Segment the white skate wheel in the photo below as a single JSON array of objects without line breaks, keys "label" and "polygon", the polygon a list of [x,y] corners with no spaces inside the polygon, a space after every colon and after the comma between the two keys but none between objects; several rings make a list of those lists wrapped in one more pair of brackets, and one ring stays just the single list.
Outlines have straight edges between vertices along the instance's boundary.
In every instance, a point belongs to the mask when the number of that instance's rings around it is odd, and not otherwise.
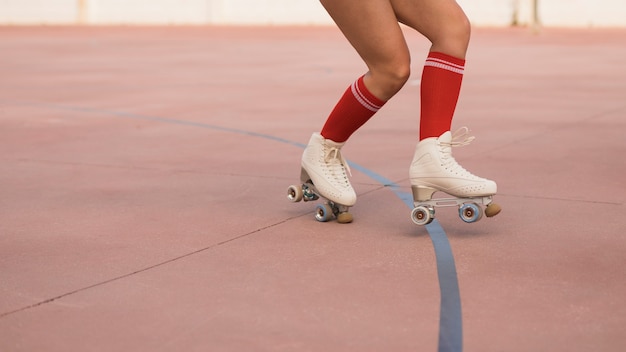
[{"label": "white skate wheel", "polygon": [[303,196],[303,192],[302,187],[293,185],[290,185],[288,189],[287,196],[290,201],[294,202],[298,202],[302,200]]},{"label": "white skate wheel", "polygon": [[411,218],[414,223],[418,225],[426,225],[430,223],[434,218],[434,209],[426,206],[421,205],[414,208],[411,213]]}]

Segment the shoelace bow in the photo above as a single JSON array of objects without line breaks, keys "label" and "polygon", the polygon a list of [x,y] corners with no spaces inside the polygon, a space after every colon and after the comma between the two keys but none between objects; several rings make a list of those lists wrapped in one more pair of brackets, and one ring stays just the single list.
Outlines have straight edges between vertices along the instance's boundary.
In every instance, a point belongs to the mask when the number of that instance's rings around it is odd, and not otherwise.
[{"label": "shoelace bow", "polygon": [[465,146],[471,143],[475,138],[474,136],[470,136],[469,133],[469,129],[466,127],[462,127],[458,129],[452,134],[451,142],[449,143],[442,143],[442,144],[451,146],[452,147]]}]

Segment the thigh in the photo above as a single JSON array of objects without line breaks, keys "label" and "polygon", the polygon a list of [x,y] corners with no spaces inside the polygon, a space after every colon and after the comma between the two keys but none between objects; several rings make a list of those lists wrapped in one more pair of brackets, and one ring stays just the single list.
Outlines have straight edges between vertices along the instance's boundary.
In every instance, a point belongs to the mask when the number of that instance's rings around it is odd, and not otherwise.
[{"label": "thigh", "polygon": [[321,0],[322,4],[351,44],[356,50],[371,71],[389,66],[407,65],[410,60],[409,51],[394,10],[389,0]]},{"label": "thigh", "polygon": [[426,37],[432,42],[433,46],[432,50],[443,52],[450,55],[463,58],[466,53],[469,42],[470,32],[470,24],[464,12],[455,0],[389,0],[399,21],[416,30]]}]

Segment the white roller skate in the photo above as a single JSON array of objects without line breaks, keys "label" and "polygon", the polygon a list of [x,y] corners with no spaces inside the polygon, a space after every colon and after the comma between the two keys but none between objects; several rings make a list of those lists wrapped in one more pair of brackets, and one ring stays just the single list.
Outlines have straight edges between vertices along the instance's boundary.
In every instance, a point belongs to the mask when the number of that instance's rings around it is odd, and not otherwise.
[{"label": "white roller skate", "polygon": [[[414,202],[414,208],[411,214],[412,221],[419,225],[426,225],[434,219],[436,206],[457,206],[459,210],[459,216],[464,222],[471,223],[480,220],[483,214],[483,210],[480,205],[486,206],[484,213],[488,218],[497,215],[501,210],[500,206],[492,202],[492,197],[497,193],[497,186],[494,181],[482,178],[474,175],[459,165],[451,154],[452,147],[468,145],[475,138],[468,135],[468,128],[462,128],[453,134],[449,130],[438,137],[426,138],[418,143],[410,169],[410,178]],[[433,199],[433,194],[438,191],[443,192],[453,197]]]},{"label": "white roller skate", "polygon": [[344,144],[325,139],[318,133],[314,133],[303,153],[301,165],[301,186],[291,185],[288,189],[288,199],[294,202],[305,201],[314,201],[321,197],[326,200],[325,204],[321,204],[316,207],[316,219],[321,222],[326,222],[335,217],[339,223],[352,223],[353,217],[347,210],[356,203],[356,194],[348,179],[349,167],[340,151]]}]

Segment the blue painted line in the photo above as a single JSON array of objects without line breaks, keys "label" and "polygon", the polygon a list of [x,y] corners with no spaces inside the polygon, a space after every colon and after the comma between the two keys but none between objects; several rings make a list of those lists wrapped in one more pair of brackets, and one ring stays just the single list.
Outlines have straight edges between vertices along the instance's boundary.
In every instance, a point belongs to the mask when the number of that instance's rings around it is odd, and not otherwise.
[{"label": "blue painted line", "polygon": [[434,247],[436,258],[441,300],[440,305],[439,346],[438,352],[458,352],[463,351],[462,312],[460,294],[457,275],[454,258],[450,244],[446,234],[439,222],[435,219],[429,224],[426,227]]},{"label": "blue painted line", "polygon": [[[440,292],[441,300],[440,305],[439,352],[461,352],[463,348],[462,336],[462,313],[458,280],[452,249],[446,234],[438,221],[435,218],[426,228],[432,241],[436,257],[438,277],[440,288]],[[399,186],[392,181],[366,168],[352,162],[348,161],[351,168],[361,172],[381,184],[388,187],[407,205],[409,209],[413,209],[413,198],[412,194],[401,190]]]},{"label": "blue painted line", "polygon": [[[458,280],[453,253],[447,235],[436,219],[426,226],[435,251],[441,300],[440,305],[439,345],[438,352],[461,352],[463,348],[462,313]],[[164,123],[203,128],[261,138],[295,146],[303,149],[307,145],[278,137],[266,134],[198,122],[150,116],[114,111],[71,106],[65,106],[49,104],[16,103],[22,105],[43,108],[101,114],[120,117],[160,122]],[[364,174],[382,185],[387,187],[411,209],[413,208],[413,201],[412,194],[405,192],[394,182],[352,161],[348,161],[350,167]]]}]

